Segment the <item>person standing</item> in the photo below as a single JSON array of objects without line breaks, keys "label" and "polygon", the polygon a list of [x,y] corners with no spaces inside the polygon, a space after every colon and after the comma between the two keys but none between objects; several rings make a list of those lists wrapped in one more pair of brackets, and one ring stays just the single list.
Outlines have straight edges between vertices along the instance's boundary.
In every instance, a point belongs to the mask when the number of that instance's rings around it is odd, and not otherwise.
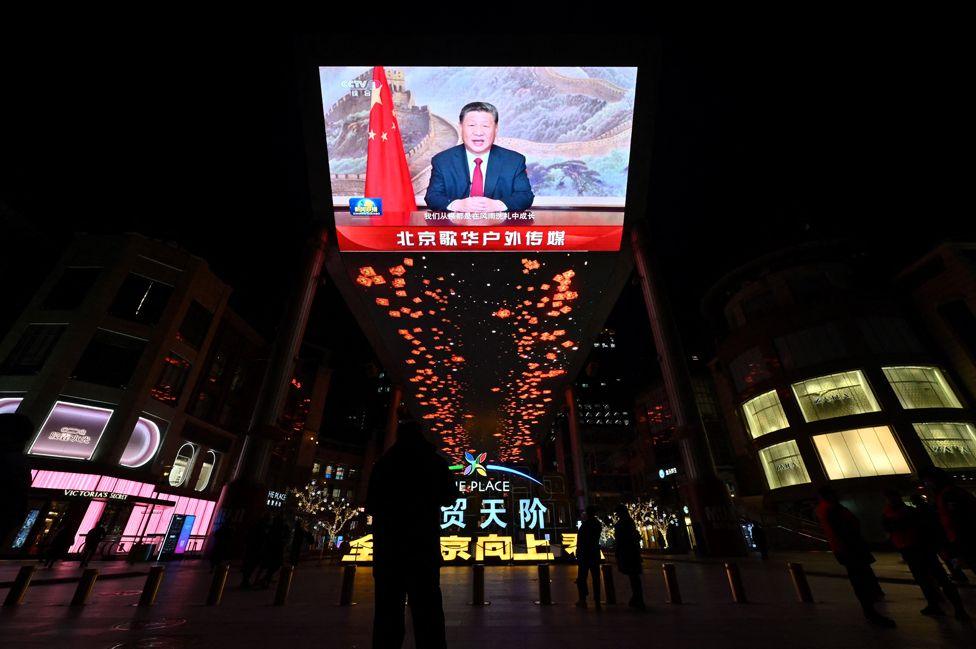
[{"label": "person standing", "polygon": [[86,536],[82,553],[80,565],[83,569],[86,567],[97,551],[99,545],[106,536],[107,531],[103,524],[99,521],[94,527],[90,529]]},{"label": "person standing", "polygon": [[951,554],[976,574],[976,497],[964,489],[956,485],[946,472],[937,468],[932,468],[923,475],[923,480],[933,499],[938,517],[947,538]]},{"label": "person standing", "polygon": [[578,572],[576,581],[579,597],[576,606],[583,608],[587,606],[586,600],[588,595],[587,580],[587,574],[592,575],[594,605],[598,608],[601,606],[601,583],[600,571],[601,553],[599,543],[602,531],[602,524],[597,516],[598,511],[597,507],[590,505],[583,513],[583,520],[578,530],[577,543],[577,554]]},{"label": "person standing", "polygon": [[641,578],[642,568],[642,561],[640,543],[640,536],[635,523],[625,505],[619,504],[615,509],[618,519],[614,526],[615,550],[618,570],[629,577],[632,595],[628,605],[639,610],[645,610],[645,605]]},{"label": "person standing", "polygon": [[249,529],[245,543],[245,547],[242,565],[242,575],[241,588],[251,588],[252,584],[252,578],[258,570],[264,555],[265,545],[268,541],[270,522],[270,515],[266,513]]},{"label": "person standing", "polygon": [[53,536],[46,550],[44,557],[44,566],[47,568],[52,568],[55,562],[65,559],[74,539],[71,526],[65,521]]},{"label": "person standing", "polygon": [[441,508],[455,504],[459,493],[448,463],[426,440],[419,425],[411,420],[400,424],[396,442],[375,462],[367,488],[366,510],[373,518],[373,570],[375,603],[372,646],[376,649],[397,649],[402,646],[405,634],[404,599],[409,599],[415,637],[415,646],[427,649],[444,649],[446,645],[445,623],[439,577],[442,558],[440,548]]},{"label": "person standing", "polygon": [[824,487],[819,490],[820,500],[816,509],[816,515],[828,539],[830,547],[839,563],[845,567],[856,596],[868,621],[879,626],[891,628],[897,626],[893,620],[876,612],[875,601],[878,595],[877,579],[870,565],[875,561],[860,531],[860,522],[854,514],[840,503],[836,493],[831,487]]},{"label": "person standing", "polygon": [[281,514],[277,514],[272,521],[263,547],[261,564],[262,572],[261,576],[257,581],[258,586],[264,588],[269,587],[272,580],[283,564],[286,550],[290,545],[292,531]]},{"label": "person standing", "polygon": [[892,489],[885,489],[884,494],[886,502],[882,512],[882,525],[889,534],[891,543],[902,556],[926,599],[928,605],[920,612],[925,615],[940,616],[944,614],[939,604],[942,598],[939,592],[940,588],[948,601],[953,605],[956,618],[962,620],[969,619],[958,591],[938,562],[937,551],[937,541],[926,528],[925,521],[921,513],[914,508],[906,506],[900,493]]}]

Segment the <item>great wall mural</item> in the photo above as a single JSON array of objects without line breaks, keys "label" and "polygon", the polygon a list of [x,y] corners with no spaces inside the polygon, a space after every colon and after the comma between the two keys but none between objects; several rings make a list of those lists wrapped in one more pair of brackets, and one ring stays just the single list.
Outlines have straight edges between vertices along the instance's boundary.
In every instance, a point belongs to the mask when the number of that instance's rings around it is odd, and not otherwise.
[{"label": "great wall mural", "polygon": [[[391,67],[386,69],[416,195],[422,197],[429,181],[431,156],[460,142],[456,125],[459,108],[469,101],[487,101],[499,108],[499,136],[495,143],[525,154],[538,205],[624,206],[636,83],[636,68],[598,67],[574,68],[550,68],[480,67],[475,68]],[[335,197],[361,196],[364,191],[369,98],[362,89],[371,87],[372,68],[365,67],[320,68],[332,192]]]}]

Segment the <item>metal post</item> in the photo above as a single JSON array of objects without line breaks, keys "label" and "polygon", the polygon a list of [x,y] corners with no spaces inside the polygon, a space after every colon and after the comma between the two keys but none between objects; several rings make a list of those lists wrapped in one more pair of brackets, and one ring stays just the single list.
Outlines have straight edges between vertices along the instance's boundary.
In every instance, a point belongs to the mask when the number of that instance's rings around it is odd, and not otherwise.
[{"label": "metal post", "polygon": [[803,603],[813,603],[814,601],[812,593],[806,577],[803,565],[799,563],[788,562],[787,564],[793,584],[797,594],[798,600]]},{"label": "metal post", "polygon": [[294,570],[293,566],[286,565],[281,567],[274,599],[274,606],[282,606],[286,604],[287,599],[292,581]]},{"label": "metal post", "polygon": [[86,604],[87,600],[91,593],[95,584],[99,574],[97,569],[85,569],[80,579],[69,606],[82,606]]},{"label": "metal post", "polygon": [[206,601],[206,605],[211,606],[215,606],[220,604],[226,583],[230,566],[226,561],[217,566],[211,584]]},{"label": "metal post", "polygon": [[22,602],[28,589],[35,570],[35,565],[22,566],[18,572],[13,584],[8,592],[3,604],[4,607],[12,607],[19,606]]},{"label": "metal post", "polygon": [[613,570],[613,566],[609,564],[603,564],[601,568],[603,576],[604,588],[604,599],[606,604],[617,604],[616,600]]},{"label": "metal post", "polygon": [[344,568],[340,592],[340,596],[338,606],[348,606],[353,605],[352,599],[356,569],[356,565],[346,565]]},{"label": "metal post", "polygon": [[588,498],[586,479],[582,457],[582,452],[575,399],[573,390],[571,386],[566,389],[565,396],[568,409],[568,424],[570,444],[570,448],[577,500],[577,504],[580,512],[584,511]]},{"label": "metal post", "polygon": [[661,566],[668,595],[668,602],[671,604],[681,604],[682,600],[674,564],[665,563]]},{"label": "metal post", "polygon": [[161,565],[151,567],[145,583],[139,603],[139,607],[147,607],[153,605],[157,596],[163,577],[164,569]]},{"label": "metal post", "polygon": [[474,606],[484,606],[490,604],[485,599],[484,565],[480,564],[473,564],[472,585],[473,600],[471,604]]},{"label": "metal post", "polygon": [[736,563],[726,562],[724,565],[733,601],[742,604],[748,603],[744,587],[739,569]]},{"label": "metal post", "polygon": [[703,549],[708,554],[719,556],[744,556],[746,552],[744,541],[728,491],[716,475],[708,451],[708,443],[676,324],[670,312],[666,298],[652,270],[639,225],[631,229],[631,242],[636,268],[640,281],[668,400],[676,423],[676,439],[685,473],[683,487],[690,504],[690,514],[696,529],[701,531]]},{"label": "metal post", "polygon": [[539,593],[539,600],[535,603],[542,606],[547,606],[552,605],[551,586],[550,572],[548,564],[543,563],[538,565]]}]

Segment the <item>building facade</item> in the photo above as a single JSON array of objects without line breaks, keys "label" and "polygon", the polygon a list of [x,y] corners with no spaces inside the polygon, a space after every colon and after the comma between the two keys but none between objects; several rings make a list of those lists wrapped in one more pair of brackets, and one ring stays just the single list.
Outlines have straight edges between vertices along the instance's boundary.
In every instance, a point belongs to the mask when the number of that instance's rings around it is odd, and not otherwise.
[{"label": "building facade", "polygon": [[210,529],[220,489],[232,475],[268,354],[261,338],[226,306],[232,290],[211,273],[204,261],[174,247],[136,235],[79,238],[72,244],[0,344],[0,412],[17,412],[30,418],[37,431],[25,450],[32,468],[29,514],[12,538],[0,540],[3,557],[41,554],[52,535],[66,525],[75,533],[71,551],[79,551],[89,530],[100,522],[108,532],[98,552],[103,557],[195,554],[201,551]]},{"label": "building facade", "polygon": [[809,521],[817,487],[830,484],[844,497],[845,503],[859,515],[870,538],[884,538],[878,524],[883,488],[891,486],[906,491],[914,486],[920,472],[935,465],[967,480],[975,468],[976,434],[973,397],[942,350],[918,328],[892,288],[890,278],[873,274],[869,263],[850,252],[834,248],[807,246],[769,256],[736,271],[712,289],[704,306],[718,334],[717,356],[711,365],[733,444],[741,494],[754,510],[776,511]]}]

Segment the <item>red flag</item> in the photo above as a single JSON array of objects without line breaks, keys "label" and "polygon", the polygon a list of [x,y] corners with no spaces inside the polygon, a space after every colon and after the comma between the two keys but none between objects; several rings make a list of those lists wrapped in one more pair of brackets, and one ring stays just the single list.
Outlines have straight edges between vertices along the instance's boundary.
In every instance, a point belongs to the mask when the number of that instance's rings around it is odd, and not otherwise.
[{"label": "red flag", "polygon": [[369,121],[365,197],[382,198],[383,223],[392,223],[387,216],[402,214],[402,222],[406,223],[406,213],[417,209],[415,198],[398,123],[393,112],[393,101],[383,66],[374,66]]}]

